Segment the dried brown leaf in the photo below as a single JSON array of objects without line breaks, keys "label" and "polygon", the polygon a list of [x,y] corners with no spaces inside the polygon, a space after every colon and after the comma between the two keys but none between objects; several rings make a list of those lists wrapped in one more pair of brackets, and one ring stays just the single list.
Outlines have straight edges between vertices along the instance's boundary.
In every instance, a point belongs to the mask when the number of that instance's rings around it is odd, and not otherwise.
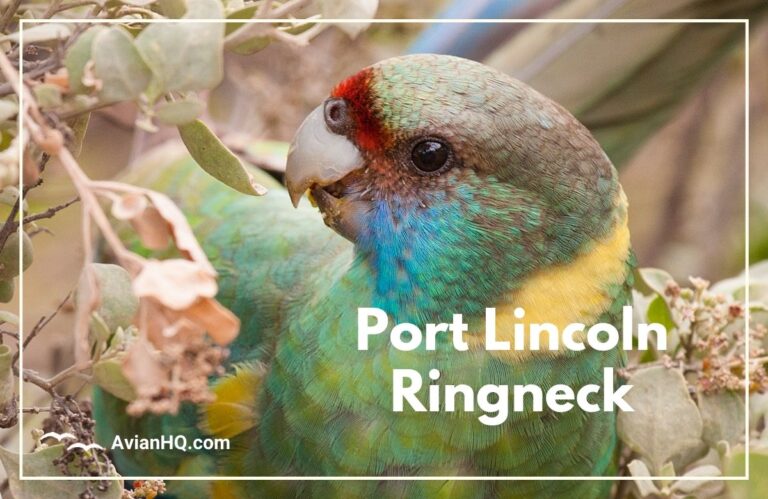
[{"label": "dried brown leaf", "polygon": [[170,309],[179,311],[189,308],[200,298],[213,298],[218,290],[215,277],[197,262],[181,259],[169,259],[164,261],[152,260],[147,261],[139,274],[134,280],[133,285],[134,293],[140,297],[149,297],[155,299]]},{"label": "dried brown leaf", "polygon": [[133,342],[128,349],[123,364],[123,371],[126,377],[134,388],[138,397],[145,398],[151,398],[157,396],[162,390],[164,382],[167,378],[166,368],[161,363],[160,355],[150,342],[140,337]]},{"label": "dried brown leaf", "polygon": [[142,214],[149,204],[147,199],[144,195],[136,193],[125,193],[112,203],[112,215],[119,220],[129,220],[139,216]]},{"label": "dried brown leaf", "polygon": [[203,298],[182,313],[188,317],[206,330],[213,341],[220,345],[224,345],[228,344],[235,339],[239,331],[240,325],[240,321],[238,317],[214,299],[210,298]]},{"label": "dried brown leaf", "polygon": [[184,254],[197,263],[212,276],[216,276],[216,272],[199,244],[190,227],[185,216],[172,200],[165,195],[154,191],[148,191],[147,195],[159,213],[171,227],[174,241],[178,249]]},{"label": "dried brown leaf", "polygon": [[141,215],[132,219],[131,224],[140,237],[143,245],[148,249],[157,250],[161,250],[167,248],[171,239],[171,235],[169,225],[166,220],[162,217],[157,209],[152,206],[148,206]]},{"label": "dried brown leaf", "polygon": [[155,207],[150,205],[148,198],[142,193],[129,192],[122,195],[112,203],[112,215],[116,218],[122,220],[129,220],[146,248],[154,250],[161,250],[167,248],[171,236],[169,224]]}]

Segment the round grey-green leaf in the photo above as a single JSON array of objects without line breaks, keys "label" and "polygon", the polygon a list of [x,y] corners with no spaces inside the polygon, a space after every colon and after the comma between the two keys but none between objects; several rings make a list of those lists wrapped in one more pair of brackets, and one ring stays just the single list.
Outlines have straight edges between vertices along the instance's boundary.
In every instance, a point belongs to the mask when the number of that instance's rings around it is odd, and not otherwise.
[{"label": "round grey-green leaf", "polygon": [[108,29],[97,34],[93,40],[92,55],[94,62],[94,71],[97,78],[101,80],[102,87],[99,93],[99,100],[106,103],[134,100],[146,89],[152,76],[149,68],[142,58],[134,43],[133,38],[126,30],[118,26],[113,26]]},{"label": "round grey-green leaf", "polygon": [[699,395],[699,407],[703,422],[703,438],[711,447],[715,447],[719,441],[724,440],[733,445],[743,441],[745,436],[745,404],[744,399],[740,394],[732,392],[723,392],[719,393]]},{"label": "round grey-green leaf", "polygon": [[[88,485],[96,485],[97,481],[79,480],[66,480],[45,481],[25,480],[22,485],[19,475],[19,455],[0,446],[0,459],[5,469],[8,478],[10,491],[13,496],[19,498],[54,499],[78,497]],[[64,450],[64,444],[58,444],[33,452],[24,454],[24,478],[30,477],[65,476],[61,469],[53,463],[55,459],[61,456]],[[110,467],[106,475],[115,477],[115,480],[107,481],[107,487],[106,491],[93,490],[94,497],[98,499],[120,499],[122,495],[122,484],[114,468]],[[72,469],[70,477],[77,473]]]},{"label": "round grey-green leaf", "polygon": [[138,309],[138,299],[133,292],[130,276],[126,270],[115,264],[91,263],[91,267],[98,285],[98,290],[87,290],[87,280],[82,278],[78,286],[76,301],[80,302],[84,300],[89,300],[90,293],[97,293],[99,305],[95,311],[106,326],[109,331],[113,332],[119,327],[126,328],[131,324]]},{"label": "round grey-green leaf", "polygon": [[59,106],[62,104],[62,89],[58,85],[47,83],[41,83],[33,87],[33,92],[37,103],[40,108],[47,109]]},{"label": "round grey-green leaf", "polygon": [[656,293],[663,296],[668,282],[673,280],[672,276],[667,272],[663,270],[655,268],[642,268],[638,270],[639,278],[641,279],[637,280],[636,289],[637,289],[644,294]]},{"label": "round grey-green leaf", "polygon": [[[152,80],[147,93],[149,100],[153,101],[161,95],[170,91],[200,90],[214,88],[223,79],[223,49],[224,27],[222,23],[185,22],[177,23],[152,24],[142,31],[136,39],[136,45],[142,56],[151,70]],[[223,17],[221,4],[215,0],[188,0],[185,19],[218,19]]]},{"label": "round grey-green leaf", "polygon": [[128,402],[133,401],[136,397],[136,393],[134,388],[124,375],[121,358],[113,358],[97,361],[93,367],[93,375],[95,383],[103,389],[116,397]]},{"label": "round grey-green leaf", "polygon": [[621,439],[651,465],[653,472],[659,472],[664,464],[673,458],[701,445],[703,425],[699,410],[688,394],[687,384],[679,371],[661,366],[639,369],[627,382],[632,388],[625,397],[625,401],[633,408],[634,412],[622,411],[618,413],[618,431]]},{"label": "round grey-green leaf", "polygon": [[83,83],[83,77],[85,73],[85,67],[91,59],[93,41],[97,34],[108,29],[104,26],[96,25],[91,27],[82,33],[69,48],[65,57],[64,62],[66,68],[69,76],[69,84],[70,90],[76,93],[84,93],[89,89]]}]

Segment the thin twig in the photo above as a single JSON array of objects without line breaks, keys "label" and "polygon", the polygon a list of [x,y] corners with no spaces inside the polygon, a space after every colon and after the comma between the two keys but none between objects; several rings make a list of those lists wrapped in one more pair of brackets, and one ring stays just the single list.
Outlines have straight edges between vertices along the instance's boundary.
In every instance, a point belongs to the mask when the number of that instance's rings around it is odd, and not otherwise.
[{"label": "thin twig", "polygon": [[15,220],[16,216],[18,212],[21,200],[21,196],[19,196],[14,204],[12,205],[8,215],[4,224],[0,229],[0,249],[4,247],[8,238],[11,234],[17,230],[18,226]]},{"label": "thin twig", "polygon": [[16,340],[18,343],[19,337],[19,336],[17,333],[9,331],[4,330],[0,330],[0,335],[5,335],[10,336]]},{"label": "thin twig", "polygon": [[[44,379],[33,372],[25,369],[21,377],[22,381],[31,383],[37,386],[53,396],[58,396],[54,388]],[[18,378],[19,374],[17,366],[13,366],[13,371]]]},{"label": "thin twig", "polygon": [[[30,332],[30,334],[25,336],[20,351],[23,351],[29,344],[56,316],[61,310],[70,298],[72,293],[71,291],[59,304],[52,314],[48,316],[42,316],[38,321]],[[13,363],[15,363],[19,355],[19,351],[17,351],[13,358]]]},{"label": "thin twig", "polygon": [[61,383],[70,377],[91,369],[93,363],[94,362],[90,361],[82,365],[74,364],[60,372],[55,375],[46,381],[52,387],[54,387]]},{"label": "thin twig", "polygon": [[22,408],[22,412],[27,413],[34,414],[38,414],[42,412],[50,412],[50,408],[36,407],[31,407],[27,408]]},{"label": "thin twig", "polygon": [[24,225],[38,220],[51,218],[58,212],[66,208],[79,201],[79,197],[76,197],[64,203],[50,208],[43,212],[26,216],[23,221]]}]

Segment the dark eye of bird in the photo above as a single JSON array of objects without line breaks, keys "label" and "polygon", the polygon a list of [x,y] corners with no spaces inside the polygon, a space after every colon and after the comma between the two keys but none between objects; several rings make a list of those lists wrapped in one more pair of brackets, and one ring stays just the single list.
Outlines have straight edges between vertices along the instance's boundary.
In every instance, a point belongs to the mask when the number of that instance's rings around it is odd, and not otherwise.
[{"label": "dark eye of bird", "polygon": [[433,173],[444,167],[448,161],[450,154],[448,146],[436,140],[431,139],[419,142],[414,147],[411,153],[411,160],[416,169],[420,172],[425,173]]},{"label": "dark eye of bird", "polygon": [[344,134],[351,128],[351,117],[346,100],[331,98],[331,99],[327,99],[324,105],[324,117],[326,124],[330,130],[338,134]]}]

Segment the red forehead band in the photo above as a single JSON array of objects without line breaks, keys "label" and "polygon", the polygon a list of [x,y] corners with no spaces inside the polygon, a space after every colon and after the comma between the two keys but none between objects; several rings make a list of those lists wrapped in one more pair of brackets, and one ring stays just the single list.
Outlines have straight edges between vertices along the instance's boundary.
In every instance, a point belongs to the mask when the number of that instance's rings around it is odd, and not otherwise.
[{"label": "red forehead band", "polygon": [[342,81],[332,91],[330,96],[345,99],[350,106],[354,116],[355,125],[354,138],[359,148],[369,151],[379,150],[386,146],[389,136],[376,113],[376,105],[371,86],[374,75],[372,69],[367,68]]}]

